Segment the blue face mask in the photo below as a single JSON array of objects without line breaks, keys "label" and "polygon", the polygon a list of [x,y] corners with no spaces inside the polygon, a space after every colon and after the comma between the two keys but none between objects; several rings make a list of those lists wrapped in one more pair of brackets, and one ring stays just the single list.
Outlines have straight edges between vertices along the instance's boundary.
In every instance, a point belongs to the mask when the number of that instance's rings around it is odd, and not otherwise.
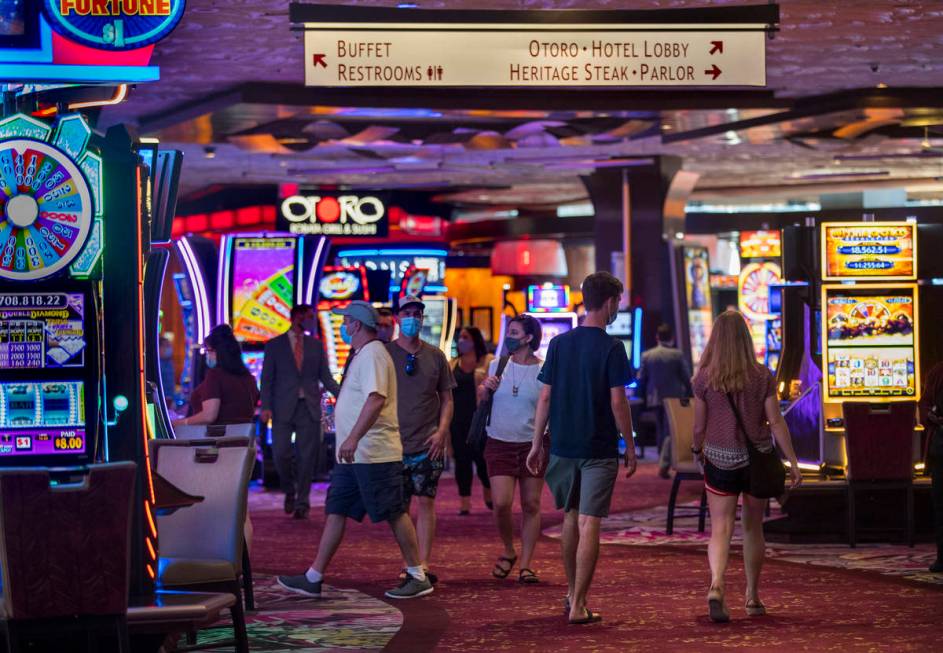
[{"label": "blue face mask", "polygon": [[217,366],[217,356],[215,352],[206,351],[205,356],[205,360],[207,368],[212,369]]},{"label": "blue face mask", "polygon": [[421,327],[421,319],[414,317],[404,317],[400,322],[400,329],[404,336],[411,338],[415,337],[419,334]]},{"label": "blue face mask", "polygon": [[346,324],[341,324],[340,331],[340,336],[342,340],[346,345],[350,346],[352,342],[352,337],[349,332]]}]

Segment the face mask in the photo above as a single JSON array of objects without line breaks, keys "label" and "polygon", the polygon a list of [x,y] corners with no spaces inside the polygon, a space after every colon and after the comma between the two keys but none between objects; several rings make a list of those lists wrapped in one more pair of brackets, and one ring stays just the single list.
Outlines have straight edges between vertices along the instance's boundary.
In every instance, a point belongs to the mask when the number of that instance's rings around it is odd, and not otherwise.
[{"label": "face mask", "polygon": [[457,344],[457,350],[460,354],[464,354],[471,353],[474,349],[474,343],[469,340],[459,340]]},{"label": "face mask", "polygon": [[214,369],[217,365],[217,356],[215,352],[206,351],[205,355],[205,359],[206,365],[209,369]]},{"label": "face mask", "polygon": [[616,320],[618,316],[618,306],[617,306],[615,311],[609,315],[607,322],[607,325],[612,325]]},{"label": "face mask", "polygon": [[341,324],[340,331],[340,336],[342,340],[346,345],[350,346],[352,342],[352,336],[349,332],[346,324]]},{"label": "face mask", "polygon": [[509,354],[513,354],[517,351],[522,347],[522,343],[520,339],[513,338],[509,336],[505,338],[504,343],[505,347]]},{"label": "face mask", "polygon": [[400,329],[404,336],[411,338],[415,337],[419,334],[421,326],[421,322],[420,318],[412,317],[406,317],[401,320],[400,325]]}]

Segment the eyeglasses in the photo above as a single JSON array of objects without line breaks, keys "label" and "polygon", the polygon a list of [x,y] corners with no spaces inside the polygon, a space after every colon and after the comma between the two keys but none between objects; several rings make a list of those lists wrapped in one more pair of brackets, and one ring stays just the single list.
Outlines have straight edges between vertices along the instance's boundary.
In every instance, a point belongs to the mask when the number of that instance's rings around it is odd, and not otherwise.
[{"label": "eyeglasses", "polygon": [[416,354],[408,353],[406,359],[405,363],[404,370],[407,376],[411,376],[415,374],[416,368],[416,361],[417,357]]}]

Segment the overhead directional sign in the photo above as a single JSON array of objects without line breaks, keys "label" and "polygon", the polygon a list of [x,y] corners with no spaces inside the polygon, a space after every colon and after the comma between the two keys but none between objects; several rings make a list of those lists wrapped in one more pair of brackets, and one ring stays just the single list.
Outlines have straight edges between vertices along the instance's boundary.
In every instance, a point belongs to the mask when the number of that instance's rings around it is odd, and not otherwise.
[{"label": "overhead directional sign", "polygon": [[333,31],[313,29],[305,32],[305,84],[313,86],[766,86],[764,32],[722,31],[524,31],[455,31],[353,30]]},{"label": "overhead directional sign", "polygon": [[[643,12],[539,12],[503,12],[498,22],[487,22],[482,12],[414,10],[383,14],[380,20],[351,6],[343,12],[320,12],[312,5],[292,5],[292,20],[303,24],[305,31],[305,82],[307,86],[330,87],[376,86],[433,87],[689,87],[766,86],[766,38],[769,22],[718,22],[710,11],[678,14],[679,21],[651,22]],[[687,16],[705,19],[697,22],[681,22]],[[670,12],[660,11],[659,18],[675,17]],[[641,19],[637,22],[620,22],[625,17]]]}]

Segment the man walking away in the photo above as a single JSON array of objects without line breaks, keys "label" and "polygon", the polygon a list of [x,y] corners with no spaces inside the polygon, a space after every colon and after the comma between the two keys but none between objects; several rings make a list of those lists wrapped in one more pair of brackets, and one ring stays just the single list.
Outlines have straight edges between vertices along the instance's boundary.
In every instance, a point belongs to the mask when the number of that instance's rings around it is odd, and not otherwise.
[{"label": "man walking away", "polygon": [[558,508],[565,511],[562,540],[563,560],[568,582],[568,593],[565,604],[570,624],[586,624],[600,621],[602,617],[587,608],[587,595],[598,558],[600,520],[607,516],[618,471],[618,444],[620,431],[627,442],[625,457],[626,477],[633,476],[637,465],[629,404],[625,394],[625,385],[630,382],[631,370],[623,345],[605,332],[605,327],[616,319],[623,286],[618,279],[606,272],[597,272],[587,277],[581,285],[586,313],[583,325],[551,340],[544,366],[538,378],[544,384],[537,406],[532,446],[527,461],[528,469],[535,474],[539,473],[543,455],[542,437],[549,421],[551,434],[550,455],[545,477]]},{"label": "man walking away", "polygon": [[672,328],[666,324],[661,324],[656,331],[656,346],[642,354],[639,380],[645,387],[647,406],[655,408],[657,421],[657,443],[659,450],[659,475],[663,478],[669,478],[669,470],[671,462],[671,444],[663,400],[669,398],[688,398],[693,396],[691,384],[692,372],[687,359],[681,351],[673,346],[673,337]]},{"label": "man walking away", "polygon": [[[450,426],[454,409],[452,391],[456,384],[447,358],[441,350],[419,339],[425,306],[417,297],[407,296],[401,302],[398,310],[399,336],[387,348],[396,369],[398,414],[404,457],[404,496],[408,507],[414,495],[418,503],[417,528],[421,561],[428,572],[436,525],[435,504],[438,482],[444,467],[450,441]],[[436,575],[430,575],[431,582],[436,582]]]},{"label": "man walking away", "polygon": [[324,573],[343,540],[347,517],[360,522],[367,513],[373,523],[387,521],[407,563],[407,573],[400,586],[385,593],[388,598],[409,599],[432,593],[433,589],[420,563],[416,532],[407,512],[403,492],[403,465],[396,404],[396,376],[392,360],[376,335],[378,312],[367,302],[353,301],[346,307],[333,310],[345,318],[340,334],[352,347],[355,354],[348,369],[335,411],[336,434],[339,447],[325,506],[326,518],[316,558],[305,573],[294,576],[278,576],[277,583],[286,589],[299,594],[320,598]]},{"label": "man walking away", "polygon": [[[316,331],[315,311],[308,305],[297,305],[290,312],[291,326],[288,332],[269,341],[265,345],[261,384],[261,418],[264,425],[272,421],[273,458],[285,497],[283,510],[297,519],[305,519],[309,512],[309,494],[312,477],[317,466],[322,445],[321,422],[321,392],[319,382],[336,397],[340,388],[331,374],[321,340],[309,334]],[[292,443],[293,433],[295,451],[293,456]]]}]

